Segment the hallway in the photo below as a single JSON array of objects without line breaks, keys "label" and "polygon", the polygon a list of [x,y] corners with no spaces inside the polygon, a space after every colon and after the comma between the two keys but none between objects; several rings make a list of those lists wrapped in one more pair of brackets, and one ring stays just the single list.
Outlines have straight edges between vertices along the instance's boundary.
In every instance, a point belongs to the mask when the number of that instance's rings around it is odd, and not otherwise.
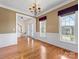
[{"label": "hallway", "polygon": [[72,52],[58,47],[45,43],[38,40],[34,39],[30,37],[22,37],[18,38],[18,44],[16,45],[4,48],[1,48],[0,51],[0,59],[77,59],[77,53]]}]

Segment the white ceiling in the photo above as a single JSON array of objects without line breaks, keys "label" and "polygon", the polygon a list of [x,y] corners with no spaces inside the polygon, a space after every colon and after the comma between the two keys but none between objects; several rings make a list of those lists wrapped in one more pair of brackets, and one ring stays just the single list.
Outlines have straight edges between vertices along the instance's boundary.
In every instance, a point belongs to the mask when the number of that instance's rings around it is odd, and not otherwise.
[{"label": "white ceiling", "polygon": [[[4,6],[8,7],[21,12],[28,15],[33,16],[34,16],[29,10],[29,8],[32,4],[34,1],[35,0],[0,0],[0,4]],[[47,11],[60,5],[61,4],[65,3],[66,2],[70,1],[70,2],[74,0],[37,0],[37,2],[40,6],[42,9],[42,10],[39,14],[39,15]]]}]

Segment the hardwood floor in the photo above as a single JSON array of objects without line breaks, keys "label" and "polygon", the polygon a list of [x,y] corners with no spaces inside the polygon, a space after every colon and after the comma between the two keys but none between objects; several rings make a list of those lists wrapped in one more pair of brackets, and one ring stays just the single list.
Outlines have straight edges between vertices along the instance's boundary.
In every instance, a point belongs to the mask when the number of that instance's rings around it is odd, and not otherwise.
[{"label": "hardwood floor", "polygon": [[21,37],[19,38],[18,39],[18,44],[13,46],[2,48],[0,50],[0,59],[78,59],[77,56],[78,58],[78,54],[64,49],[58,47],[45,43],[38,40],[33,39],[29,37]]}]

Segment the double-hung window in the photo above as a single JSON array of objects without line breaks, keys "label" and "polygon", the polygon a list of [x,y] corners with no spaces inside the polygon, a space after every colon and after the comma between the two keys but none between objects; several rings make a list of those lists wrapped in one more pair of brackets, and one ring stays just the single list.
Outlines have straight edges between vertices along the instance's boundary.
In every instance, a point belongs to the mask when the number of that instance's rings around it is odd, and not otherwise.
[{"label": "double-hung window", "polygon": [[46,20],[42,21],[40,21],[40,37],[45,37],[46,35]]},{"label": "double-hung window", "polygon": [[40,37],[46,37],[46,16],[43,17],[39,19],[40,25]]},{"label": "double-hung window", "polygon": [[[79,25],[77,24],[77,10],[74,9],[72,12],[71,8],[69,8],[67,10],[65,9],[65,10],[59,12],[59,24],[60,24],[60,29],[59,32],[60,32],[60,40],[65,41],[65,42],[76,43],[77,42],[77,32],[79,32],[77,31],[77,26]],[[65,11],[70,10],[67,12]],[[63,12],[62,14],[61,12]],[[74,7],[75,8],[75,7]],[[71,10],[71,11],[70,11]]]}]

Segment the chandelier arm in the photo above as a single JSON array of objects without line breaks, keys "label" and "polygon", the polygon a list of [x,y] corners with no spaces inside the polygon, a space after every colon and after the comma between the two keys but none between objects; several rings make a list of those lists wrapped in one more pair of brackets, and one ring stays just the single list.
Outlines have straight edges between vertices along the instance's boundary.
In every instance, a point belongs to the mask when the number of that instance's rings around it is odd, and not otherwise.
[{"label": "chandelier arm", "polygon": [[32,4],[34,5],[30,8],[29,9],[30,11],[34,13],[35,16],[39,13],[41,8],[39,7],[38,6],[37,2],[38,1],[34,0],[36,2]]}]

